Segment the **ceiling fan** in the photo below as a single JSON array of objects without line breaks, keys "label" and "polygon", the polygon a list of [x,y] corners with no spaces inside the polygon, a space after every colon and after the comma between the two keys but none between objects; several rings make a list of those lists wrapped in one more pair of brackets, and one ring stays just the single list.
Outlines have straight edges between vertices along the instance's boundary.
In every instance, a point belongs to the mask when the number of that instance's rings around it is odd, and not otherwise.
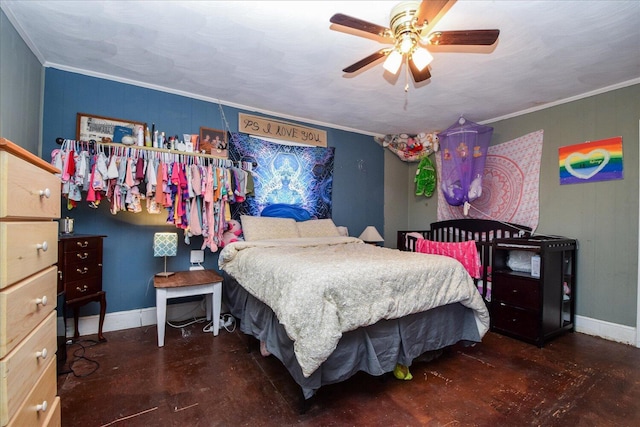
[{"label": "ceiling fan", "polygon": [[435,24],[451,7],[457,0],[424,0],[420,1],[407,1],[400,3],[393,8],[390,15],[390,28],[382,26],[339,13],[332,16],[330,22],[334,24],[375,35],[383,42],[393,44],[392,47],[383,48],[342,70],[346,73],[353,73],[370,64],[382,58],[386,57],[383,67],[393,74],[397,73],[403,62],[406,62],[415,82],[421,82],[431,77],[428,65],[433,59],[426,47],[430,45],[494,45],[500,33],[499,29],[477,30],[431,31]]}]

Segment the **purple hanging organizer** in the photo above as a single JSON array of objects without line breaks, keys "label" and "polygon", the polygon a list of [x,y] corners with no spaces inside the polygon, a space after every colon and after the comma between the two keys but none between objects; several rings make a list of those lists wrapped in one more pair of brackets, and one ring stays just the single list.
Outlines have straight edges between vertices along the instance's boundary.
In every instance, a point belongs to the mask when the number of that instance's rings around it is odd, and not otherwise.
[{"label": "purple hanging organizer", "polygon": [[459,206],[477,199],[482,194],[482,181],[487,151],[489,146],[493,131],[492,127],[481,125],[461,118],[460,120],[438,135],[440,143],[440,150],[442,163],[441,170],[441,190],[447,202],[453,206]]}]

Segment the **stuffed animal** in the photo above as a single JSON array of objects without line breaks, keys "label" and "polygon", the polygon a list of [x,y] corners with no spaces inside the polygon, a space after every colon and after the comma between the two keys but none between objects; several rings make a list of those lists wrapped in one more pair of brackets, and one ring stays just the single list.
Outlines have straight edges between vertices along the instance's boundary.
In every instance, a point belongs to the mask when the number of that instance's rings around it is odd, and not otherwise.
[{"label": "stuffed animal", "polygon": [[424,156],[421,160],[417,169],[414,181],[416,184],[416,189],[415,193],[417,196],[424,195],[427,197],[431,197],[435,191],[436,185],[436,171],[429,157]]},{"label": "stuffed animal", "polygon": [[242,235],[241,223],[235,220],[231,220],[226,222],[227,230],[223,234],[222,241],[219,247],[223,247],[230,243],[243,240]]}]

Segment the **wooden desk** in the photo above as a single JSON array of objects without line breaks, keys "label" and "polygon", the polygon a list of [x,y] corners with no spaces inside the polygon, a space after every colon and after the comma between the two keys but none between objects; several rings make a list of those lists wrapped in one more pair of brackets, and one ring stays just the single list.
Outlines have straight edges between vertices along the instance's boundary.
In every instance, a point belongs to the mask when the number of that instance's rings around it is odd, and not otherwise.
[{"label": "wooden desk", "polygon": [[167,299],[190,296],[201,295],[206,295],[206,306],[207,320],[212,320],[212,328],[213,336],[217,336],[219,332],[219,323],[221,307],[222,285],[223,278],[212,270],[197,270],[193,271],[184,271],[178,272],[168,277],[154,276],[154,286],[156,290],[157,321],[158,335],[158,347],[164,346],[164,341],[166,318],[166,307]]}]

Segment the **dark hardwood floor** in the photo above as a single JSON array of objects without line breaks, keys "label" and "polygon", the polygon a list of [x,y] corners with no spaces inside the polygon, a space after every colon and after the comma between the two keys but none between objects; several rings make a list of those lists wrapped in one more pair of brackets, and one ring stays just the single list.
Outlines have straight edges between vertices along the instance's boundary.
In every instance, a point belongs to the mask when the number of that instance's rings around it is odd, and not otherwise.
[{"label": "dark hardwood floor", "polygon": [[567,334],[549,343],[542,349],[496,334],[488,333],[481,344],[471,347],[456,346],[431,363],[415,363],[411,368],[414,380],[402,381],[386,376],[382,378],[359,374],[344,382],[322,388],[311,401],[307,413],[299,414],[300,391],[278,360],[273,357],[263,358],[257,350],[248,353],[248,338],[238,331],[230,333],[222,329],[218,337],[203,333],[201,324],[179,329],[167,327],[165,347],[157,348],[156,326],[104,333],[108,342],[95,344],[95,335],[68,346],[66,370],[72,365],[74,373],[63,373],[58,378],[58,388],[62,401],[62,423],[64,427],[113,426],[456,426],[640,426],[640,349],[578,333]]}]

